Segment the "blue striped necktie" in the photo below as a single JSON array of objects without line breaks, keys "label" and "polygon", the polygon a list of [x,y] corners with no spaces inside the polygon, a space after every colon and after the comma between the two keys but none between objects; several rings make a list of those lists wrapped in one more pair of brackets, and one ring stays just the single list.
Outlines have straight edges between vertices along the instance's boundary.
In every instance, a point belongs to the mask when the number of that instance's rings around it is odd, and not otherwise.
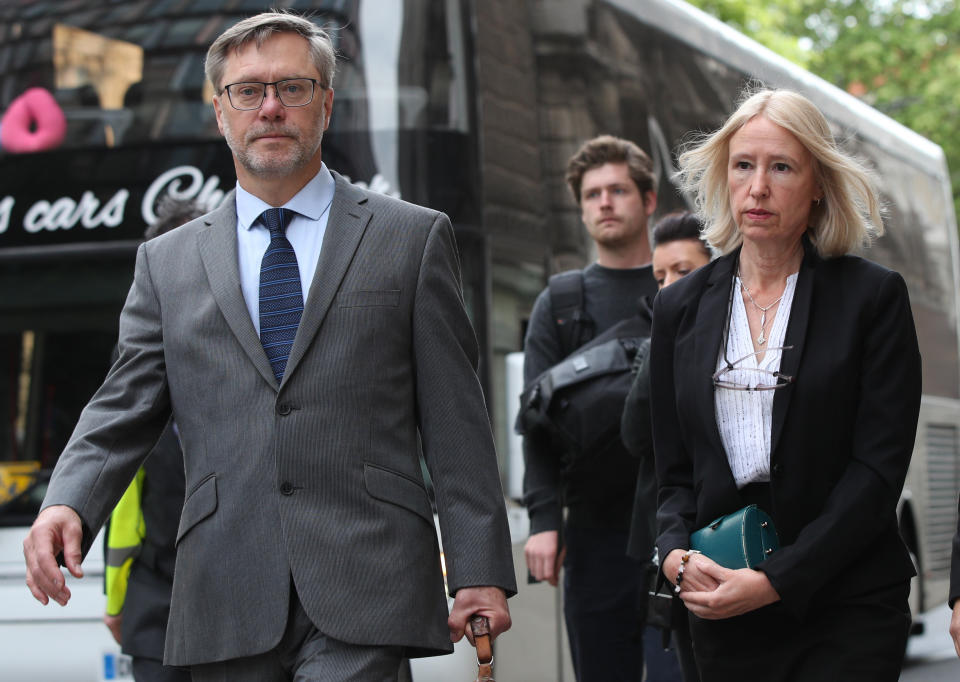
[{"label": "blue striped necktie", "polygon": [[285,230],[293,214],[289,209],[271,208],[261,213],[260,220],[270,232],[270,242],[262,259],[260,275],[259,302],[260,339],[277,381],[281,382],[304,306],[299,270],[294,250],[285,235]]}]

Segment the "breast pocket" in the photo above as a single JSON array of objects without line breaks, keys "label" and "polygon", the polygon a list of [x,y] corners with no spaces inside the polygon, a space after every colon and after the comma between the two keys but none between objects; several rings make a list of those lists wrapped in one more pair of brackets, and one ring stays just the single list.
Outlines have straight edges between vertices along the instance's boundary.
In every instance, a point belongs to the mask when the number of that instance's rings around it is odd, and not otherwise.
[{"label": "breast pocket", "polygon": [[340,293],[337,299],[337,304],[339,308],[377,307],[396,307],[399,303],[401,293],[399,289],[390,289],[388,290],[361,290],[347,291]]}]

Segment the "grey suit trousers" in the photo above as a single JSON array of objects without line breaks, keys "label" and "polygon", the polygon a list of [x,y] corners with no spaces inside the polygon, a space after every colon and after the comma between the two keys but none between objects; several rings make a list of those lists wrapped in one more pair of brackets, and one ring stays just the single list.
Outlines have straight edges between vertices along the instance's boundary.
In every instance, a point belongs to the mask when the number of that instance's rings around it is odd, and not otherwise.
[{"label": "grey suit trousers", "polygon": [[399,669],[403,661],[401,646],[368,646],[349,644],[324,635],[313,625],[306,613],[292,584],[288,623],[283,636],[276,648],[262,654],[220,662],[192,666],[191,671],[193,682],[397,682]]}]

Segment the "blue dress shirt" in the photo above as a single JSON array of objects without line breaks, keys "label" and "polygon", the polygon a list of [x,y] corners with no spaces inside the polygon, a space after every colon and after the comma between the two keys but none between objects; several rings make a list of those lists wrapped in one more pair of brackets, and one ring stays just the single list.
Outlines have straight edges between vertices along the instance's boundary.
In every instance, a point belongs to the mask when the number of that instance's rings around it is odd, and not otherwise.
[{"label": "blue dress shirt", "polygon": [[[324,163],[319,172],[290,200],[282,206],[295,212],[286,230],[287,237],[294,249],[298,262],[305,307],[308,303],[310,288],[319,258],[336,183]],[[269,232],[257,219],[270,205],[242,188],[238,182],[236,189],[237,226],[239,267],[242,292],[253,324],[259,336],[259,285],[261,262],[269,242]]]}]

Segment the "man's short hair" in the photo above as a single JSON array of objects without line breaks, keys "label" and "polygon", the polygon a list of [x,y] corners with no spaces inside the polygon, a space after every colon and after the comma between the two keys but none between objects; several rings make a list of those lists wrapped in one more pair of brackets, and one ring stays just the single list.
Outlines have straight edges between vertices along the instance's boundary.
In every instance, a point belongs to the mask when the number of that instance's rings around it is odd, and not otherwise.
[{"label": "man's short hair", "polygon": [[643,196],[649,191],[656,191],[657,183],[651,159],[641,148],[631,141],[609,135],[601,135],[585,142],[568,162],[565,179],[578,205],[581,201],[580,191],[584,174],[588,171],[608,163],[625,163],[631,178]]},{"label": "man's short hair", "polygon": [[336,67],[336,54],[329,36],[327,32],[309,20],[295,14],[277,10],[273,10],[247,18],[230,27],[214,41],[208,51],[205,62],[205,73],[218,94],[222,91],[222,80],[227,57],[251,42],[255,42],[258,48],[272,35],[278,33],[294,33],[306,39],[310,47],[310,56],[320,76],[320,85],[324,88],[332,88]]}]

